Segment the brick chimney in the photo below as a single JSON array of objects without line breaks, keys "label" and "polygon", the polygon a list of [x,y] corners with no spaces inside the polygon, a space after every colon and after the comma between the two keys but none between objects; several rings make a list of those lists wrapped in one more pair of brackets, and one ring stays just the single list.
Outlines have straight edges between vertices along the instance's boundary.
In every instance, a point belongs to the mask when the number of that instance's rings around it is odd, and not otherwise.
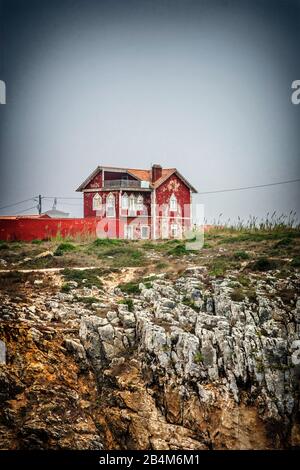
[{"label": "brick chimney", "polygon": [[161,166],[157,164],[153,164],[152,167],[152,183],[153,183],[159,179],[162,175],[162,168]]}]

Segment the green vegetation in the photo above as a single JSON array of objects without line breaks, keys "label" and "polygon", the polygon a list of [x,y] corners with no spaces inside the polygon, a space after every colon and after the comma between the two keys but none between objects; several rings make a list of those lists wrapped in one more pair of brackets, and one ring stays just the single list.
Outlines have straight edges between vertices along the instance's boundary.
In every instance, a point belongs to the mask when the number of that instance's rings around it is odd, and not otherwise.
[{"label": "green vegetation", "polygon": [[246,260],[250,258],[248,253],[242,250],[240,251],[236,251],[233,255],[234,259],[239,260]]},{"label": "green vegetation", "polygon": [[92,246],[97,247],[109,247],[118,246],[126,244],[130,243],[129,242],[128,240],[117,239],[101,238],[97,238],[97,239],[93,241]]},{"label": "green vegetation", "polygon": [[61,256],[65,253],[68,252],[76,251],[76,247],[71,243],[67,242],[64,242],[59,244],[54,253],[55,256]]},{"label": "green vegetation", "polygon": [[231,295],[231,299],[236,302],[241,302],[245,299],[245,295],[242,289],[240,288],[234,288],[230,295]]},{"label": "green vegetation", "polygon": [[61,292],[64,293],[69,293],[71,290],[71,286],[67,283],[63,283],[63,285],[61,287]]},{"label": "green vegetation", "polygon": [[296,267],[300,267],[300,256],[295,256],[291,262],[291,266]]},{"label": "green vegetation", "polygon": [[67,268],[62,271],[62,273],[66,281],[75,281],[78,283],[78,287],[82,287],[84,286],[90,288],[93,286],[100,288],[102,288],[103,284],[100,278],[105,272],[101,269],[91,269],[81,270],[71,269]]},{"label": "green vegetation", "polygon": [[212,262],[209,267],[209,274],[212,276],[219,277],[223,277],[228,269],[233,266],[230,259],[228,257],[224,256],[220,256],[220,257],[215,258]]},{"label": "green vegetation", "polygon": [[187,297],[184,297],[182,301],[183,304],[186,305],[191,308],[197,312],[201,311],[200,310],[200,308],[196,306],[194,301],[191,299]]},{"label": "green vegetation", "polygon": [[276,269],[278,268],[279,264],[277,260],[270,259],[265,257],[261,257],[252,263],[251,268],[252,270],[257,271],[263,272]]},{"label": "green vegetation", "polygon": [[9,247],[8,243],[2,242],[0,242],[0,250],[4,250],[9,249]]},{"label": "green vegetation", "polygon": [[43,240],[41,239],[35,239],[30,242],[35,245],[39,245],[43,243]]},{"label": "green vegetation", "polygon": [[125,299],[123,299],[118,302],[120,304],[128,305],[127,306],[129,311],[132,312],[134,309],[133,304],[133,300],[129,298]]},{"label": "green vegetation", "polygon": [[139,282],[130,282],[126,283],[120,284],[118,286],[123,293],[130,294],[135,295],[133,294],[138,294],[140,293]]},{"label": "green vegetation", "polygon": [[199,351],[198,350],[195,354],[193,359],[196,364],[198,364],[202,363],[204,358],[203,357],[202,353]]},{"label": "green vegetation", "polygon": [[89,306],[95,303],[99,302],[99,299],[95,298],[97,297],[89,296],[76,296],[76,300],[79,302],[81,302]]}]

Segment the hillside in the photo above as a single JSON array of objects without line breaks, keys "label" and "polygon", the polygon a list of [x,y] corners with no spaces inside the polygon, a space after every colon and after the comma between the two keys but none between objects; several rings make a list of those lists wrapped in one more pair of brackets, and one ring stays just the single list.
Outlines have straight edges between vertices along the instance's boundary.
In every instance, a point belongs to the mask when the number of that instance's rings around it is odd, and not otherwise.
[{"label": "hillside", "polygon": [[271,230],[242,230],[215,229],[206,234],[204,248],[199,251],[187,251],[182,241],[150,242],[113,240],[79,241],[69,240],[35,241],[31,243],[0,243],[0,338],[6,346],[6,362],[0,365],[0,449],[270,449],[300,447],[299,402],[300,349],[299,257],[300,230],[279,227]]}]

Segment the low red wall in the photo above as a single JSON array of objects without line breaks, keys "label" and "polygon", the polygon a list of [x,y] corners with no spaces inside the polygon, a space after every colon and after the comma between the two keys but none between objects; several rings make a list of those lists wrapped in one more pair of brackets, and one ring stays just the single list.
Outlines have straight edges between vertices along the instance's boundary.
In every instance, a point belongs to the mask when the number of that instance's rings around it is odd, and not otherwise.
[{"label": "low red wall", "polygon": [[97,237],[96,230],[99,220],[96,218],[74,218],[70,219],[32,218],[18,218],[10,219],[0,218],[0,240],[11,241],[30,241],[36,239],[48,239],[60,235],[65,238],[69,236],[72,237],[89,235]]}]

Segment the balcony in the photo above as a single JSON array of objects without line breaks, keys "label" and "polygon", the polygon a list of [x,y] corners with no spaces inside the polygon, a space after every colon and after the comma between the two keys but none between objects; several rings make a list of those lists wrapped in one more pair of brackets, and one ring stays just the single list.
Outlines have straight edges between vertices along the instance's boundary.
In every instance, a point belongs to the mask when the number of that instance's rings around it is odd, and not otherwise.
[{"label": "balcony", "polygon": [[124,180],[105,180],[103,183],[103,189],[129,189],[148,190],[150,189],[149,185],[150,184],[146,181],[128,180],[122,179]]}]

